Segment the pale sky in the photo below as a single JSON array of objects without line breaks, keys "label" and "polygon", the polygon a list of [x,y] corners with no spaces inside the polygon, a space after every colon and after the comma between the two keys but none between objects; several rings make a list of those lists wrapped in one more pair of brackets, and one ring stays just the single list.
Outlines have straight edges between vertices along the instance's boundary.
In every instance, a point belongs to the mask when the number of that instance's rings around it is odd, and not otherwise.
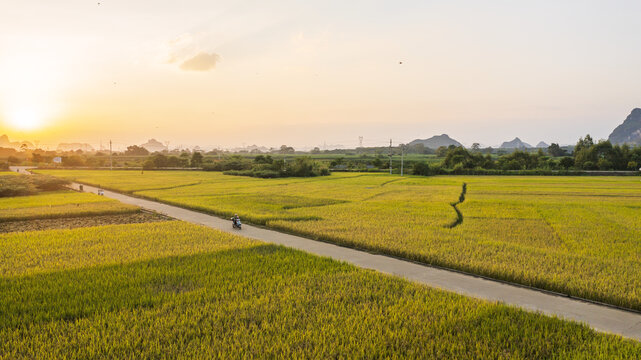
[{"label": "pale sky", "polygon": [[151,137],[173,144],[232,147],[244,144],[314,146],[325,143],[355,146],[362,135],[366,146],[382,146],[393,137],[395,143],[446,133],[467,145],[477,142],[494,147],[517,136],[534,146],[538,141],[572,143],[587,133],[603,139],[636,107],[641,107],[641,40],[638,21],[641,17],[641,1],[455,1],[331,1],[244,1],[42,0],[0,0],[0,131],[17,140],[35,140],[54,146],[59,142],[88,142],[95,145],[112,139],[117,146],[142,143]]}]

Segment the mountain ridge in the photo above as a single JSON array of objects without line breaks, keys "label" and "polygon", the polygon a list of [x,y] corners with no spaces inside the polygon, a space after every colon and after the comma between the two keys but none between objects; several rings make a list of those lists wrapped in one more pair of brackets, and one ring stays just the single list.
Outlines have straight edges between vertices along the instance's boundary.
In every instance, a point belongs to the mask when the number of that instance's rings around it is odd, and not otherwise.
[{"label": "mountain ridge", "polygon": [[634,108],[632,111],[624,121],[624,122],[616,127],[609,136],[608,139],[612,144],[616,144],[623,145],[621,144],[641,145],[641,108]]},{"label": "mountain ridge", "polygon": [[427,139],[416,139],[410,142],[408,145],[413,146],[411,145],[422,144],[427,148],[433,149],[437,149],[442,146],[449,147],[447,146],[453,145],[458,147],[463,145],[461,143],[453,139],[447,134],[443,134],[437,135],[431,137]]}]

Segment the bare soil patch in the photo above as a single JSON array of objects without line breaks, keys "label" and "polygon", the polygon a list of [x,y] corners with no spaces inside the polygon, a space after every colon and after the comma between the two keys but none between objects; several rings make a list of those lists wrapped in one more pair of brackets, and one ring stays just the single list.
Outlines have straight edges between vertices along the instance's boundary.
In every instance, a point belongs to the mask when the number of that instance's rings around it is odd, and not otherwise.
[{"label": "bare soil patch", "polygon": [[170,218],[157,214],[146,212],[138,212],[138,213],[107,215],[84,217],[77,217],[20,221],[4,222],[0,223],[0,233],[49,230],[52,229],[68,229],[118,224],[127,224],[157,222],[171,220]]}]

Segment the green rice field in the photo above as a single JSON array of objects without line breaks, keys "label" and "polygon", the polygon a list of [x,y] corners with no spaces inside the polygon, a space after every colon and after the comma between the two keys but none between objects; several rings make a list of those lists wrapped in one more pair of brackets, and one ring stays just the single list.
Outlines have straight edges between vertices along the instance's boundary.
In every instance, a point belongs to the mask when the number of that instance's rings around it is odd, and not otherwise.
[{"label": "green rice field", "polygon": [[463,359],[540,358],[633,359],[641,352],[641,345],[637,342],[595,332],[586,326],[516,309],[503,305],[467,298],[334,261],[176,221],[155,223],[0,234],[0,359],[197,358],[452,358]]},{"label": "green rice field", "polygon": [[[323,178],[263,179],[228,176],[213,172],[169,171],[136,172],[132,171],[74,171],[61,170],[42,172],[214,214],[225,216],[235,213],[250,222],[335,243],[406,258],[417,261],[447,267],[634,309],[641,310],[641,185],[638,177],[516,177],[474,176],[402,177],[383,174],[335,174]],[[463,183],[467,184],[466,200],[458,206],[463,215],[463,223],[450,227],[456,220],[456,213],[450,204],[460,199]]]}]

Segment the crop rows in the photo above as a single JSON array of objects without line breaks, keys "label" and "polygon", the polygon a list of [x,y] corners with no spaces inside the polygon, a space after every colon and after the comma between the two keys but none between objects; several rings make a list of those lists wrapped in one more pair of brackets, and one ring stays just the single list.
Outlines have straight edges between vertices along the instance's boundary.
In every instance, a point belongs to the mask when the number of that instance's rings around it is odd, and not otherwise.
[{"label": "crop rows", "polygon": [[69,217],[76,217],[115,214],[122,214],[138,212],[139,208],[134,206],[123,204],[117,201],[92,194],[86,193],[78,193],[70,191],[59,191],[57,192],[47,192],[36,195],[4,198],[0,198],[0,222],[37,219],[43,219]]},{"label": "crop rows", "polygon": [[585,326],[484,301],[474,300],[297,251],[270,245],[176,221],[152,224],[124,225],[0,235],[0,359],[66,358],[71,359],[102,358],[468,358],[581,358],[588,359],[635,358],[641,351],[639,343],[595,332]]},{"label": "crop rows", "polygon": [[[226,176],[217,173],[161,172],[146,174],[120,172],[118,177],[104,171],[68,171],[54,174],[105,184],[117,189],[123,186],[137,195],[225,216],[236,212],[249,221],[323,240],[452,268],[630,308],[641,310],[641,215],[641,184],[636,177],[462,177],[450,176],[401,178],[378,174],[341,174],[323,178],[265,180]],[[149,190],[148,179],[154,183],[166,177],[166,187],[174,178],[186,183],[197,179],[199,184],[164,190]],[[460,197],[462,182],[467,184],[466,200],[458,206],[465,219],[459,226],[449,229],[457,215],[449,205]]]}]

